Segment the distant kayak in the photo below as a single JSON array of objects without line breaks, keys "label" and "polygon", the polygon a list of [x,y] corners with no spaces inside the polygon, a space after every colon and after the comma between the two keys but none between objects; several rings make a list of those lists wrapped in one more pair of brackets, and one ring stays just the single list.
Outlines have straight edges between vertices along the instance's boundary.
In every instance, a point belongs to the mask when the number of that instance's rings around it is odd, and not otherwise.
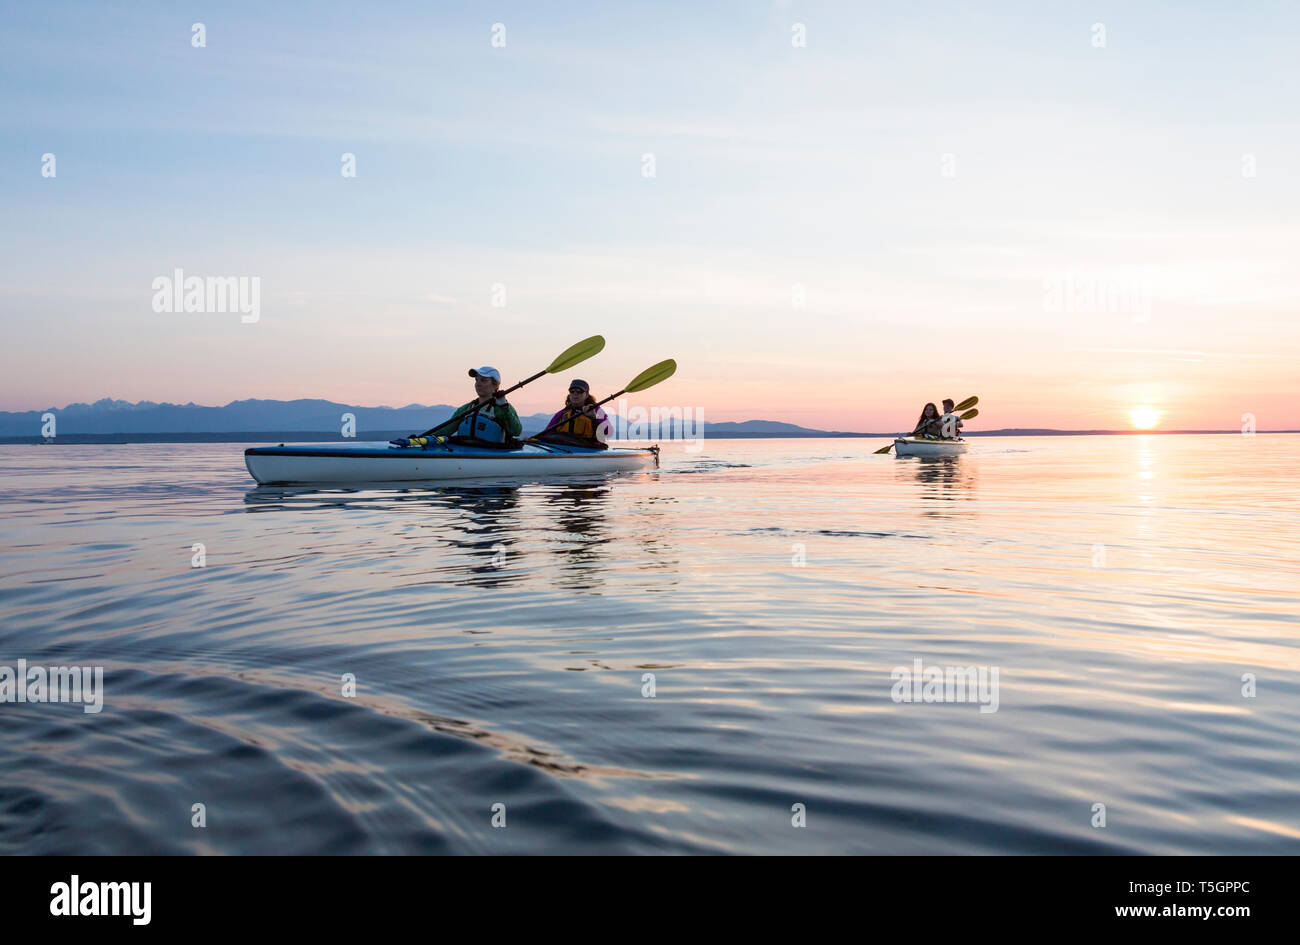
[{"label": "distant kayak", "polygon": [[578,447],[528,443],[515,451],[446,444],[431,448],[401,447],[379,442],[297,444],[250,448],[245,451],[245,462],[250,475],[260,484],[376,483],[485,478],[531,478],[646,469],[658,466],[658,449],[590,449]]},{"label": "distant kayak", "polygon": [[894,440],[895,455],[904,457],[911,456],[938,456],[959,455],[968,451],[968,441],[964,439],[935,439],[919,437],[899,437]]}]

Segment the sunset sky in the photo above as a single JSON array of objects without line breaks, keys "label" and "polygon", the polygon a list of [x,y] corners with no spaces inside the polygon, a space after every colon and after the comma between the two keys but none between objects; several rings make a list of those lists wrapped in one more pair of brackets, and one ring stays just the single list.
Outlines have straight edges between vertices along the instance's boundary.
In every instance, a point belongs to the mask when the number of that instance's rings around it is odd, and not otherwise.
[{"label": "sunset sky", "polygon": [[[835,430],[890,430],[909,425],[925,401],[980,395],[980,427],[1129,428],[1143,418],[1163,428],[1238,428],[1250,412],[1263,430],[1300,427],[1289,408],[1300,396],[1300,124],[1299,5],[1286,3],[1102,3],[563,3],[135,4],[125,13],[65,2],[7,6],[0,29],[0,200],[0,411],[37,409],[102,398],[222,404],[234,399],[318,397],[362,405],[463,402],[473,395],[466,368],[495,364],[508,382],[541,369],[566,346],[597,331],[609,339],[605,353],[573,372],[606,394],[666,356],[681,368],[645,402],[702,407],[708,420],[775,419]],[[188,275],[260,277],[261,320],[244,325],[236,313],[155,313],[152,282],[179,267]],[[558,407],[565,384],[549,377],[515,395],[521,414]],[[356,154],[356,177],[340,174],[342,154]],[[191,46],[192,23],[205,24],[206,47]],[[56,177],[41,176],[44,154],[55,155]],[[505,47],[493,47],[493,23],[505,24]],[[506,306],[493,306],[493,284],[505,285]]]}]

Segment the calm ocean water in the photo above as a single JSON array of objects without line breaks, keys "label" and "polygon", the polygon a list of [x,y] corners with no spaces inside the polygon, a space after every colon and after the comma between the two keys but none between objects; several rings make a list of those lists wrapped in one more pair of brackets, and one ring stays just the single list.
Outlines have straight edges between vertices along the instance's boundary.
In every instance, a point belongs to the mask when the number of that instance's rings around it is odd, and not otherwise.
[{"label": "calm ocean water", "polygon": [[[697,454],[670,443],[659,472],[533,484],[362,491],[255,488],[236,444],[0,447],[0,666],[103,666],[103,711],[72,704],[0,703],[0,853],[1300,853],[1300,517],[1295,492],[1300,436],[978,438],[968,456],[937,461],[871,455],[879,440],[712,440]],[[926,702],[894,670],[976,668],[987,687]],[[345,673],[356,677],[356,696],[341,694]],[[199,803],[207,826],[191,826]]]}]

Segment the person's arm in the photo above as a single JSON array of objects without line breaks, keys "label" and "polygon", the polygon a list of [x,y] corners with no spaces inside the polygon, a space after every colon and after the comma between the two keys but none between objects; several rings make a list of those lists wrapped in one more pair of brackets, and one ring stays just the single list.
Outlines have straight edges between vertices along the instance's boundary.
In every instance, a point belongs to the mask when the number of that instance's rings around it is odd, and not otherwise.
[{"label": "person's arm", "polygon": [[522,424],[514,407],[502,398],[498,397],[493,402],[493,415],[499,425],[512,437],[518,437],[522,432]]}]

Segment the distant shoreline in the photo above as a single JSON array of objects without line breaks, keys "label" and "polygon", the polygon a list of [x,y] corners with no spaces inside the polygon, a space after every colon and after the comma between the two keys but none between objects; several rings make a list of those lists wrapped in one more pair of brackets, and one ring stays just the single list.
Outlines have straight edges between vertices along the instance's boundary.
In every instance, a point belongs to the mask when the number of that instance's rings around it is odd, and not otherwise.
[{"label": "distant shoreline", "polygon": [[[0,437],[0,445],[117,445],[159,443],[224,443],[343,442],[337,431],[300,432],[296,431],[221,433],[158,433],[62,434],[48,444],[40,437]],[[1003,436],[1090,436],[1173,435],[1242,435],[1240,430],[1180,430],[1166,431],[1014,429],[967,432],[967,438]],[[710,434],[706,431],[700,439],[709,440],[754,439],[796,439],[895,438],[901,433],[812,432],[740,433]],[[410,435],[409,431],[368,431],[359,433],[353,441],[384,440]],[[1257,435],[1300,433],[1300,429],[1299,430],[1257,431]],[[661,437],[660,442],[684,439],[679,437]]]}]

